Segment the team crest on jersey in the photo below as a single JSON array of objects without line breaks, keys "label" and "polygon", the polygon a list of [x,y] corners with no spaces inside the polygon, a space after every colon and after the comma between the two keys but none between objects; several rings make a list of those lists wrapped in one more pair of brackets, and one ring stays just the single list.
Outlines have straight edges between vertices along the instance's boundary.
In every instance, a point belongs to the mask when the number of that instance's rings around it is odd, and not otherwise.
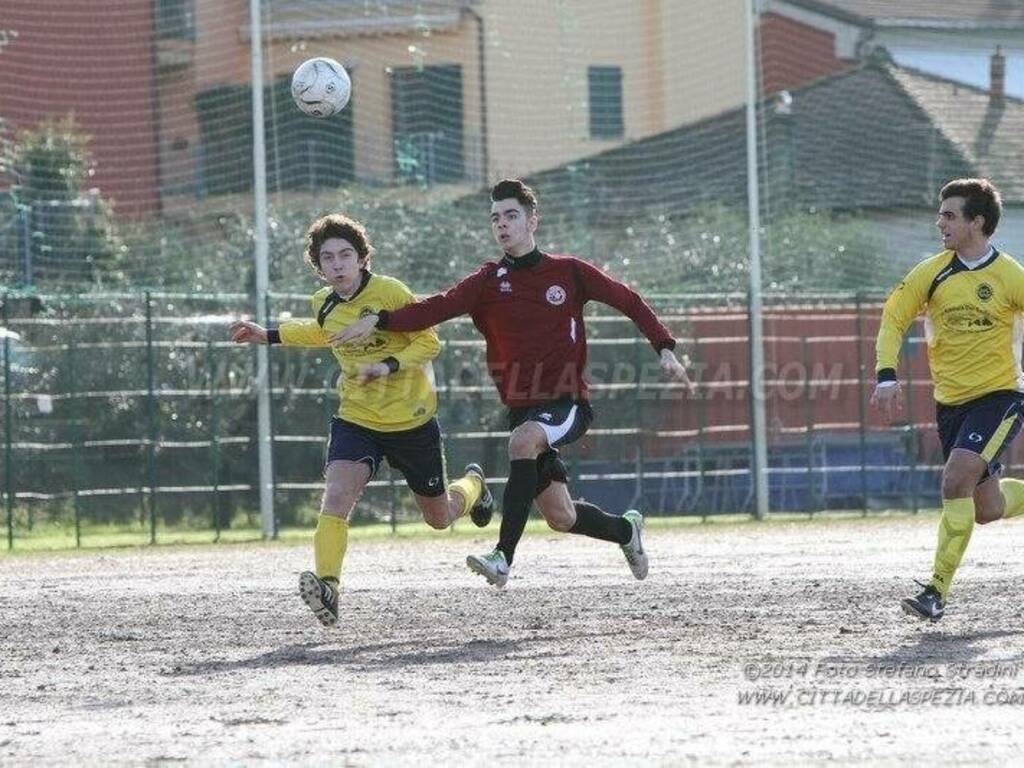
[{"label": "team crest on jersey", "polygon": [[378,314],[378,310],[372,307],[366,306],[361,309],[359,313],[360,318],[373,314]]},{"label": "team crest on jersey", "polygon": [[566,292],[560,285],[553,285],[548,288],[546,294],[546,300],[551,304],[557,306],[563,304],[566,299]]},{"label": "team crest on jersey", "polygon": [[982,301],[986,301],[990,300],[993,294],[993,289],[986,283],[980,283],[976,289],[976,296]]}]

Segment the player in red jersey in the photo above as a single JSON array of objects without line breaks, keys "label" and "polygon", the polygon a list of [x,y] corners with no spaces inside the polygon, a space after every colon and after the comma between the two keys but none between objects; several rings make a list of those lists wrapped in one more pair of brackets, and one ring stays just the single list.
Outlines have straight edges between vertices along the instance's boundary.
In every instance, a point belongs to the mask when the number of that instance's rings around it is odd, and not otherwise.
[{"label": "player in red jersey", "polygon": [[556,449],[583,437],[593,419],[584,372],[587,356],[586,333],[582,311],[587,301],[594,300],[610,305],[632,319],[660,356],[663,373],[691,387],[685,369],[674,354],[675,340],[638,293],[588,263],[572,256],[546,254],[536,248],[535,233],[539,219],[535,192],[518,179],[501,181],[491,189],[491,229],[504,254],[502,260],[488,262],[446,291],[397,310],[364,317],[331,337],[334,344],[363,340],[376,328],[398,331],[422,330],[457,316],[469,315],[485,338],[488,369],[509,412],[509,440],[510,472],[503,499],[503,514],[497,548],[485,555],[468,557],[467,565],[497,587],[504,586],[533,501],[552,529],[619,543],[636,579],[646,578],[649,559],[641,541],[643,518],[635,509],[620,515],[610,515],[591,503],[573,502],[568,491],[566,469]]}]

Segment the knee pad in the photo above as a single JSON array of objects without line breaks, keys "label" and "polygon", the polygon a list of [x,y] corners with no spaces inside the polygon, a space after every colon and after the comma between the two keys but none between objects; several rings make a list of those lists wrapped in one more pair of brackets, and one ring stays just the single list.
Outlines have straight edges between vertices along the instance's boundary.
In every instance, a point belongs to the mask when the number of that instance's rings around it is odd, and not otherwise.
[{"label": "knee pad", "polygon": [[537,461],[537,469],[538,481],[536,495],[540,495],[552,482],[567,482],[567,467],[560,458],[559,453],[556,449],[549,449],[538,456]]}]

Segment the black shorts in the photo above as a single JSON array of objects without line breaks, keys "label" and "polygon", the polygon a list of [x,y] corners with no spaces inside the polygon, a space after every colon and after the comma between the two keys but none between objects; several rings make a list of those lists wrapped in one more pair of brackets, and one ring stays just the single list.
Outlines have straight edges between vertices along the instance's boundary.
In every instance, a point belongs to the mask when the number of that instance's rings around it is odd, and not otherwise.
[{"label": "black shorts", "polygon": [[956,406],[937,404],[936,419],[944,459],[948,460],[953,448],[964,449],[980,455],[988,465],[982,481],[1000,474],[1003,468],[998,459],[1004,450],[1016,437],[1022,426],[1022,409],[1024,405],[1024,394],[1014,391],[998,391]]},{"label": "black shorts", "polygon": [[547,436],[550,448],[573,443],[585,434],[593,420],[593,410],[588,402],[564,398],[540,405],[516,408],[510,408],[508,414],[508,423],[510,432],[529,420],[541,426]]},{"label": "black shorts", "polygon": [[549,448],[538,456],[537,461],[538,484],[535,495],[539,495],[553,482],[567,482],[567,470],[556,447],[573,443],[585,434],[593,420],[593,410],[588,402],[569,399],[560,399],[542,405],[508,409],[508,423],[510,432],[527,421],[534,422],[541,426],[547,436]]},{"label": "black shorts", "polygon": [[410,489],[417,495],[428,497],[442,496],[446,491],[446,479],[442,440],[439,426],[436,417],[418,427],[409,430],[390,432],[372,430],[333,416],[326,455],[325,466],[333,461],[342,460],[365,463],[370,467],[370,480],[376,475],[382,458],[386,458],[390,466],[403,474]]}]

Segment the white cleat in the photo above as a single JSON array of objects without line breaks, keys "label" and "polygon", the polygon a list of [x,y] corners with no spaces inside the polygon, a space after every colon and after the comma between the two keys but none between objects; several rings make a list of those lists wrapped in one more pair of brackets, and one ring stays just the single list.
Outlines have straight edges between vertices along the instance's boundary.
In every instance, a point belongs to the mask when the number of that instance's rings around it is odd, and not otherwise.
[{"label": "white cleat", "polygon": [[647,578],[649,567],[648,556],[642,544],[643,517],[638,510],[629,510],[623,514],[623,518],[629,522],[632,528],[632,539],[626,544],[620,546],[634,577],[638,580]]},{"label": "white cleat", "polygon": [[489,583],[499,588],[503,588],[507,583],[510,567],[507,563],[504,553],[495,548],[492,552],[480,556],[474,555],[467,556],[466,564],[473,571],[485,577]]}]

